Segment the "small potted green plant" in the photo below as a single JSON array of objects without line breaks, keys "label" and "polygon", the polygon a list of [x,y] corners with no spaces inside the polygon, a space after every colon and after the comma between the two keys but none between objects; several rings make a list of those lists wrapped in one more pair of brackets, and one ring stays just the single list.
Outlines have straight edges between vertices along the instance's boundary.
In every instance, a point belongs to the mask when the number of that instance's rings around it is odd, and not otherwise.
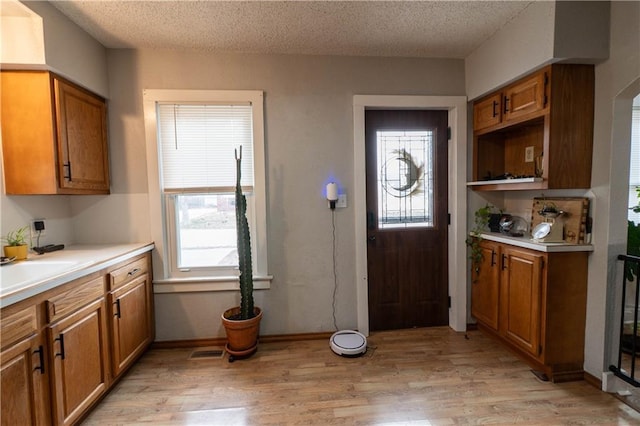
[{"label": "small potted green plant", "polygon": [[237,180],[236,185],[235,198],[237,240],[237,248],[240,274],[239,279],[241,298],[240,306],[228,309],[222,314],[222,322],[225,328],[227,336],[227,344],[225,348],[230,355],[229,362],[233,361],[237,357],[246,357],[252,355],[257,349],[260,322],[262,317],[262,309],[254,306],[253,291],[252,260],[249,228],[246,216],[246,197],[242,193],[241,182],[241,170],[242,148],[240,146],[240,154],[236,151],[235,155]]},{"label": "small potted green plant", "polygon": [[17,260],[23,260],[27,258],[28,246],[26,239],[26,233],[30,226],[25,226],[9,232],[2,239],[6,244],[3,249],[5,257],[14,258]]}]

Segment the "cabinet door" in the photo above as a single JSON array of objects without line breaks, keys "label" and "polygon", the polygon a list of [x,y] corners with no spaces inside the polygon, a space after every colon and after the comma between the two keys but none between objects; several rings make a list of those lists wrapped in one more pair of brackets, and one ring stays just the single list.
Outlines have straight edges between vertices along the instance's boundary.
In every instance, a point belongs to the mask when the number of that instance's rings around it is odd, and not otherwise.
[{"label": "cabinet door", "polygon": [[2,395],[0,399],[1,405],[1,425],[44,425],[49,424],[49,404],[46,391],[47,383],[44,348],[36,334],[10,347],[1,353],[2,364],[0,374]]},{"label": "cabinet door", "polygon": [[104,299],[99,299],[59,322],[49,327],[49,344],[52,360],[52,369],[53,413],[57,424],[71,424],[105,391],[107,384],[105,325],[105,308]]},{"label": "cabinet door", "polygon": [[501,332],[505,338],[532,355],[539,356],[541,352],[540,341],[541,301],[543,255],[536,254],[529,252],[503,247],[503,253],[501,257],[502,266],[501,289],[501,311],[503,315],[501,319]]},{"label": "cabinet door", "polygon": [[495,243],[484,241],[480,243],[480,248],[482,252],[482,260],[479,264],[472,267],[472,273],[471,314],[480,322],[486,326],[494,330],[498,331],[499,293],[499,286],[500,272],[498,261],[500,258],[500,246]]},{"label": "cabinet door", "polygon": [[483,129],[500,123],[502,118],[502,93],[496,93],[490,97],[474,104],[473,109],[474,120],[473,127],[475,131]]},{"label": "cabinet door", "polygon": [[547,105],[546,87],[547,77],[546,72],[540,72],[535,74],[523,81],[508,87],[504,91],[503,107],[504,117],[504,121],[508,121],[522,118],[530,114],[536,113],[544,109]]},{"label": "cabinet door", "polygon": [[59,184],[61,188],[66,189],[90,190],[95,193],[109,193],[109,169],[107,143],[107,129],[106,104],[104,100],[62,80],[54,77],[57,140],[58,146],[58,162]]},{"label": "cabinet door", "polygon": [[123,287],[109,294],[110,300],[112,324],[112,365],[114,377],[135,360],[138,355],[143,352],[152,339],[151,326],[150,285],[148,274],[144,274]]}]

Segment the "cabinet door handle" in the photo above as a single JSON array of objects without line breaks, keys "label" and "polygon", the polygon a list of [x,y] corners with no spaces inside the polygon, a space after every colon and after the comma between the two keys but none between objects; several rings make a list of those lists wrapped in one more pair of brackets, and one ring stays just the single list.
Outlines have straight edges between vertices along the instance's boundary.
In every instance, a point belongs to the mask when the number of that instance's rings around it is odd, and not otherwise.
[{"label": "cabinet door handle", "polygon": [[498,102],[497,101],[493,101],[492,113],[492,117],[494,118],[498,115],[496,107],[498,106]]},{"label": "cabinet door handle", "polygon": [[61,351],[57,353],[53,356],[55,357],[60,356],[61,360],[64,360],[65,358],[64,339],[64,334],[62,333],[60,333],[58,338],[54,339],[54,342],[57,341],[59,342],[60,350]]},{"label": "cabinet door handle", "polygon": [[36,365],[33,369],[33,371],[40,371],[41,375],[45,373],[44,358],[44,352],[43,347],[41,344],[38,349],[34,351],[33,352],[34,355],[37,354],[39,355],[39,365]]},{"label": "cabinet door handle", "polygon": [[494,267],[496,263],[495,261],[495,257],[496,253],[495,250],[492,250],[491,257],[491,264],[490,266]]},{"label": "cabinet door handle", "polygon": [[502,265],[501,269],[503,270],[507,269],[507,257],[504,253],[502,256]]},{"label": "cabinet door handle", "polygon": [[63,163],[63,168],[66,168],[67,170],[67,174],[64,176],[63,177],[69,181],[73,180],[72,179],[71,174],[71,166],[70,162],[66,162],[68,163]]},{"label": "cabinet door handle", "polygon": [[509,98],[505,96],[504,99],[504,112],[505,114],[509,111],[508,106]]},{"label": "cabinet door handle", "polygon": [[128,276],[132,276],[138,273],[141,269],[139,268],[134,268],[134,269],[128,272],[127,274]]},{"label": "cabinet door handle", "polygon": [[120,300],[121,299],[116,299],[116,300],[113,304],[116,306],[116,310],[114,314],[115,317],[120,318],[121,318]]}]

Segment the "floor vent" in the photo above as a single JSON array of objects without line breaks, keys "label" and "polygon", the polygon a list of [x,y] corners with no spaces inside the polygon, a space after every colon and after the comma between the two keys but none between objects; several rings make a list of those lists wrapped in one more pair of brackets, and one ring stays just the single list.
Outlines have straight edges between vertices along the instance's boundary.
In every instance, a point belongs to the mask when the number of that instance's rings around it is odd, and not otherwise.
[{"label": "floor vent", "polygon": [[223,357],[224,353],[223,349],[219,348],[208,348],[204,349],[198,349],[193,351],[190,355],[188,359],[192,360],[211,359],[220,359]]}]

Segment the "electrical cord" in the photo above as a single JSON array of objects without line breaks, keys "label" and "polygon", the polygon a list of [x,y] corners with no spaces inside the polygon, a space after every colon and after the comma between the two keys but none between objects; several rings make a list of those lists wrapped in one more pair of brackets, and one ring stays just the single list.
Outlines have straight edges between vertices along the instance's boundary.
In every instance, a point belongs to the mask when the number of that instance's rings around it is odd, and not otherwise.
[{"label": "electrical cord", "polygon": [[333,209],[331,210],[332,218],[332,250],[333,270],[334,284],[332,300],[332,307],[333,321],[334,327],[337,332],[338,329],[336,315],[336,305],[337,283],[336,258],[336,237],[335,214],[335,210]]}]

